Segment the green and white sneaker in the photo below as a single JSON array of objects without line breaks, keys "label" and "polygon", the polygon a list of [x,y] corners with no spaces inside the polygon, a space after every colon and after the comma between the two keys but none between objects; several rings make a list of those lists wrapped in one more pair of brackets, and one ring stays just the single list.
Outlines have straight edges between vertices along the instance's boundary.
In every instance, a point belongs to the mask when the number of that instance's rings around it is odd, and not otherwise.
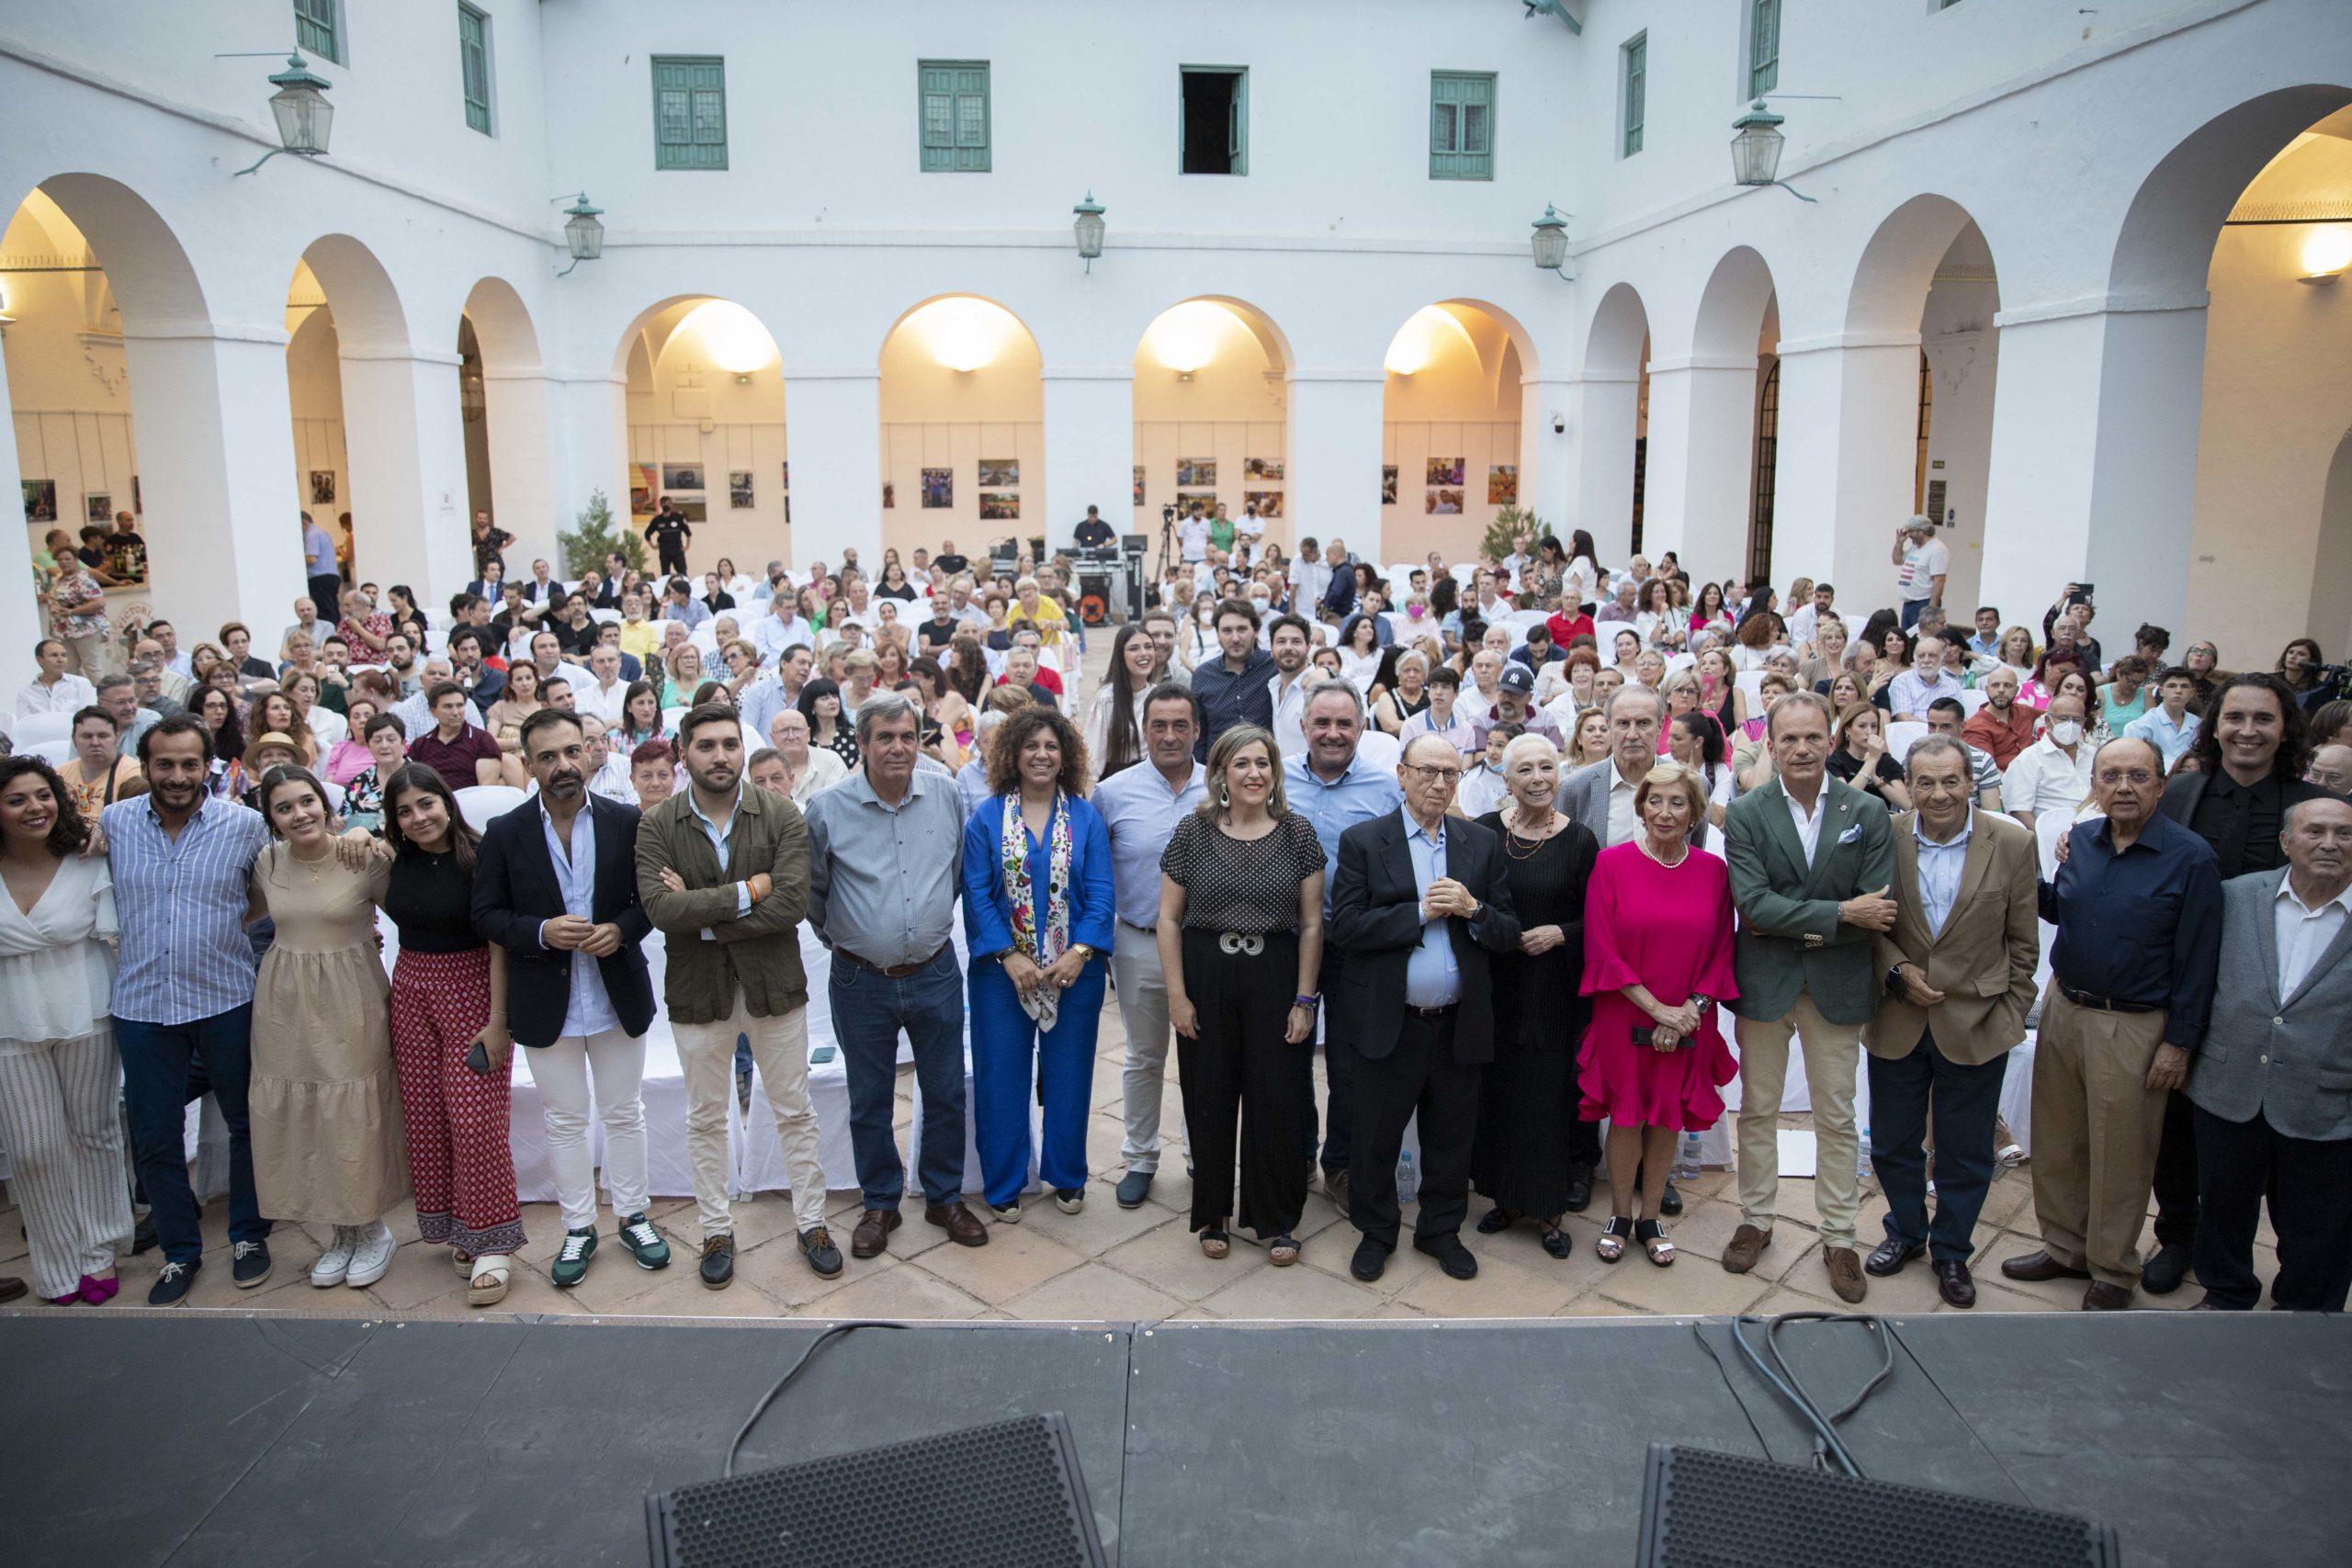
[{"label": "green and white sneaker", "polygon": [[618,1232],[619,1240],[631,1253],[639,1267],[649,1271],[666,1268],[671,1260],[670,1247],[651,1224],[643,1211],[620,1219]]},{"label": "green and white sneaker", "polygon": [[566,1288],[575,1286],[583,1280],[597,1246],[595,1228],[567,1231],[560,1251],[550,1269],[550,1278],[555,1286]]}]

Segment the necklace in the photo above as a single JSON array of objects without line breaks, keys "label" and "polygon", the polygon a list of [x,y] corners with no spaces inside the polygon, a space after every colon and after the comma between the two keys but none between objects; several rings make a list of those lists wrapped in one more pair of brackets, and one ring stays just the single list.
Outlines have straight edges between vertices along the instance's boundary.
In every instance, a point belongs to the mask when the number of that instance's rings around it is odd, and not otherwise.
[{"label": "necklace", "polygon": [[[1517,861],[1532,860],[1550,840],[1551,835],[1547,833],[1540,837],[1525,838],[1521,837],[1520,819],[1524,808],[1515,807],[1505,842],[1506,853]],[[1548,828],[1555,814],[1548,812],[1542,827]],[[1527,846],[1523,852],[1518,847],[1523,843]]]},{"label": "necklace", "polygon": [[326,853],[314,859],[301,855],[288,844],[289,857],[310,871],[311,880],[314,885],[321,880],[319,866],[334,854],[334,847],[331,843]]},{"label": "necklace", "polygon": [[1644,854],[1667,869],[1676,868],[1686,860],[1690,852],[1687,840],[1683,846],[1681,854],[1672,861],[1667,861],[1651,848],[1647,835],[1644,834],[1635,840]]}]

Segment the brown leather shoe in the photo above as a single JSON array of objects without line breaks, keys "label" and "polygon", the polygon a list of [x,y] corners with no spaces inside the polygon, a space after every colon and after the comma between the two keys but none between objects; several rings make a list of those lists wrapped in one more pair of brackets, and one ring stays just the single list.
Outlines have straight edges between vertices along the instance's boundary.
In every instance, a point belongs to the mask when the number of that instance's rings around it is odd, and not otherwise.
[{"label": "brown leather shoe", "polygon": [[2133,1292],[2129,1288],[2095,1280],[2086,1288],[2082,1303],[2082,1311],[2114,1311],[2130,1309]]},{"label": "brown leather shoe", "polygon": [[2004,1260],[2000,1267],[2003,1274],[2011,1279],[2036,1282],[2064,1279],[2090,1279],[2088,1270],[2058,1263],[2045,1249],[2018,1258]]},{"label": "brown leather shoe", "polygon": [[1977,1292],[1967,1263],[1961,1258],[1935,1260],[1931,1266],[1938,1280],[1939,1293],[1944,1302],[1957,1308],[1972,1308],[1977,1302]]},{"label": "brown leather shoe", "polygon": [[954,1244],[968,1247],[987,1246],[989,1240],[987,1228],[961,1201],[943,1205],[933,1205],[926,1208],[924,1216],[927,1222],[945,1229]]},{"label": "brown leather shoe", "polygon": [[883,1254],[887,1248],[888,1233],[902,1224],[901,1215],[897,1209],[869,1209],[864,1211],[853,1235],[852,1256],[860,1258],[870,1258]]},{"label": "brown leather shoe", "polygon": [[1721,1263],[1725,1271],[1739,1274],[1747,1273],[1756,1266],[1761,1251],[1770,1245],[1772,1233],[1742,1222],[1736,1228],[1722,1255]]},{"label": "brown leather shoe", "polygon": [[1829,1247],[1825,1250],[1825,1263],[1832,1289],[1840,1300],[1849,1304],[1859,1303],[1865,1299],[1867,1286],[1858,1252],[1853,1247]]}]

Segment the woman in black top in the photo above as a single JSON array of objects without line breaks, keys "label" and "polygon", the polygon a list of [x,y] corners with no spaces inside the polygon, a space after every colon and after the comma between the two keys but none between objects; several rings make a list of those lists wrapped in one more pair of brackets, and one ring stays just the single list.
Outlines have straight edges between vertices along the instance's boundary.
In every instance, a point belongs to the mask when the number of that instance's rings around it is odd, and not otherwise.
[{"label": "woman in black top", "polygon": [[[447,782],[429,765],[411,762],[395,770],[384,784],[384,834],[393,854],[381,906],[398,931],[400,948],[391,981],[390,1006],[395,1065],[420,1235],[428,1244],[448,1244],[469,1281],[469,1304],[484,1307],[504,1298],[512,1257],[525,1242],[508,1136],[512,1037],[505,1025],[506,952],[476,935],[470,913],[473,873],[480,835],[464,821]],[[484,1068],[469,1065],[477,1049]]]},{"label": "woman in black top", "polygon": [[1295,1233],[1303,1211],[1309,1162],[1301,1151],[1300,1128],[1313,1115],[1312,1060],[1322,932],[1325,857],[1311,823],[1287,807],[1278,748],[1266,729],[1244,724],[1227,730],[1209,750],[1204,803],[1179,821],[1161,859],[1162,881],[1157,936],[1170,1021],[1176,1031],[1188,1144],[1195,1171],[1190,1223],[1210,1258],[1228,1256],[1227,1215],[1233,1213],[1237,1114],[1242,1118],[1238,1223],[1268,1238],[1270,1261],[1281,1267],[1297,1262],[1302,1248]]},{"label": "woman in black top", "polygon": [[851,772],[855,772],[861,761],[855,736],[854,723],[844,713],[840,683],[831,679],[820,677],[807,681],[797,706],[808,722],[811,746],[832,750]]},{"label": "woman in black top", "polygon": [[874,591],[876,597],[891,598],[905,603],[912,603],[918,596],[915,590],[908,583],[903,568],[895,559],[884,565],[881,584]]},{"label": "woman in black top", "polygon": [[1598,1124],[1579,1118],[1578,1052],[1591,1007],[1580,991],[1585,892],[1600,847],[1592,832],[1554,809],[1559,777],[1558,754],[1547,739],[1528,733],[1511,741],[1504,752],[1503,775],[1510,795],[1500,808],[1476,819],[1504,845],[1505,874],[1523,927],[1519,952],[1492,959],[1495,1060],[1485,1071],[1472,1165],[1473,1184],[1496,1205],[1476,1225],[1482,1235],[1501,1232],[1524,1216],[1540,1221],[1545,1252],[1565,1260],[1574,1250],[1560,1216],[1587,1207],[1600,1152]]},{"label": "woman in black top", "polygon": [[1827,773],[1883,801],[1890,811],[1909,810],[1910,803],[1904,769],[1886,752],[1883,738],[1883,713],[1871,703],[1859,702],[1848,707],[1838,719],[1837,745],[1826,760]]}]

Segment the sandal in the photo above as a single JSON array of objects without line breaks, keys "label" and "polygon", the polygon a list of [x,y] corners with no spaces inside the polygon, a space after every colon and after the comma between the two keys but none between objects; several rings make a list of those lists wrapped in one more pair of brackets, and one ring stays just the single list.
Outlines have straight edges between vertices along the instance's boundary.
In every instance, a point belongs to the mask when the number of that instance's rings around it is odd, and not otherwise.
[{"label": "sandal", "polygon": [[1626,1238],[1634,1233],[1634,1222],[1628,1216],[1612,1214],[1605,1224],[1596,1245],[1597,1255],[1605,1262],[1613,1264],[1621,1259],[1625,1250]]},{"label": "sandal", "polygon": [[469,1276],[469,1305],[477,1307],[493,1304],[506,1297],[510,1282],[510,1258],[504,1255],[486,1254],[473,1260]]},{"label": "sandal", "polygon": [[1664,1233],[1662,1224],[1656,1219],[1645,1219],[1636,1223],[1634,1228],[1634,1237],[1642,1246],[1650,1262],[1658,1267],[1670,1266],[1675,1260],[1675,1247]]},{"label": "sandal", "polygon": [[1557,1223],[1547,1226],[1540,1239],[1544,1250],[1555,1259],[1566,1260],[1572,1256],[1573,1239]]},{"label": "sandal", "polygon": [[1301,1242],[1295,1236],[1286,1233],[1276,1237],[1269,1244],[1271,1263],[1277,1267],[1286,1267],[1296,1263],[1301,1256]]},{"label": "sandal", "polygon": [[1200,1246],[1204,1255],[1210,1258],[1222,1260],[1227,1257],[1229,1252],[1229,1235],[1220,1225],[1204,1228],[1199,1235]]},{"label": "sandal", "polygon": [[453,1247],[450,1252],[457,1273],[469,1277],[475,1259],[474,1256],[460,1249]]}]

